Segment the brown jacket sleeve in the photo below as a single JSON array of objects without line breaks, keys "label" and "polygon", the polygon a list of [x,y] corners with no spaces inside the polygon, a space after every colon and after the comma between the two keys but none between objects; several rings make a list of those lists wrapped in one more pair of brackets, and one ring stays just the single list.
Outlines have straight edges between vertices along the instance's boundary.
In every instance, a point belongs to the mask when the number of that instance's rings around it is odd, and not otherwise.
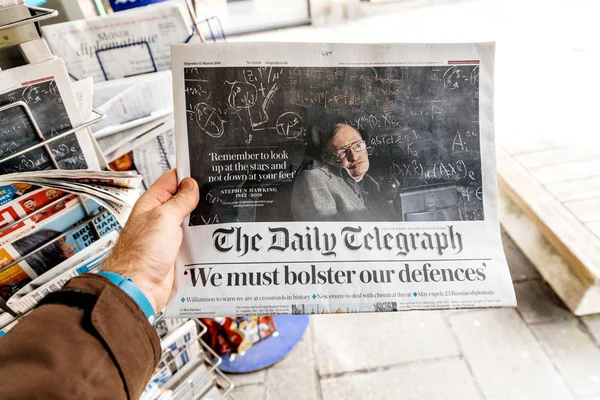
[{"label": "brown jacket sleeve", "polygon": [[160,358],[160,343],[155,330],[148,322],[143,312],[129,296],[104,277],[93,274],[85,274],[69,281],[65,287],[99,296],[90,313],[69,306],[53,304],[43,305],[33,311],[0,339],[0,400],[33,399],[82,399],[138,400]]}]

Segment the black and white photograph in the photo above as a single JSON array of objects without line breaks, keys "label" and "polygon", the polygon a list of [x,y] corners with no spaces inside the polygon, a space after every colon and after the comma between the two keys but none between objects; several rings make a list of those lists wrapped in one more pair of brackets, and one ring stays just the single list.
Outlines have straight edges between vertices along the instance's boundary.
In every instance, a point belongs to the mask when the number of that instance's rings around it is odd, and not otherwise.
[{"label": "black and white photograph", "polygon": [[218,67],[184,68],[186,106],[190,173],[200,184],[201,202],[191,216],[190,226],[237,222],[304,221],[467,221],[484,219],[479,122],[479,65],[474,63],[443,66],[343,67]]}]

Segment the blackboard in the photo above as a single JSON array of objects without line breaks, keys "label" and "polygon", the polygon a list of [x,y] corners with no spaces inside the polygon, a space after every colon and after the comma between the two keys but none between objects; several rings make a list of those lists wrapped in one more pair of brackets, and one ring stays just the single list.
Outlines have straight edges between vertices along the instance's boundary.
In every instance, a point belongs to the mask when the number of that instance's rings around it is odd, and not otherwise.
[{"label": "blackboard", "polygon": [[[29,107],[45,139],[49,139],[66,131],[72,127],[61,97],[54,80],[50,80],[0,94],[0,107],[18,101],[24,101]],[[22,107],[14,107],[0,113],[0,159],[4,158],[41,142],[30,121]],[[60,169],[86,169],[87,165],[74,133],[49,144],[52,153]],[[53,168],[49,155],[43,148],[38,148],[6,162],[0,163],[0,174],[48,169]]]},{"label": "blackboard", "polygon": [[[265,220],[290,220],[285,204],[279,200],[276,207],[253,209],[253,215],[229,209],[219,194],[222,184],[206,181],[215,162],[209,156],[210,152],[239,152],[245,149],[284,149],[290,154],[286,168],[293,172],[306,167],[311,134],[314,130],[327,131],[334,123],[345,122],[366,133],[370,164],[369,176],[384,183],[389,176],[395,177],[403,188],[452,182],[461,195],[464,220],[479,220],[484,219],[480,149],[478,64],[452,66],[379,67],[293,68],[289,67],[231,68],[185,68],[185,95],[192,176],[201,182],[203,203],[193,215],[192,223]],[[283,185],[291,184],[291,180],[242,180],[229,181],[227,187]]]}]

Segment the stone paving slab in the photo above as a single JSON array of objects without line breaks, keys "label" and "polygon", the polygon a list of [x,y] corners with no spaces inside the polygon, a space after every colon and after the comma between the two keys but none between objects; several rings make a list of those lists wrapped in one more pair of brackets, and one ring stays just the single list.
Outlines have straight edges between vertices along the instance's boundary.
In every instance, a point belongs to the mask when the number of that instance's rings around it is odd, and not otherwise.
[{"label": "stone paving slab", "polygon": [[382,371],[366,373],[351,373],[338,377],[322,379],[321,384],[323,400],[429,400],[479,400],[483,398],[478,391],[466,364],[463,360],[456,358],[421,362],[395,367]]},{"label": "stone paving slab", "polygon": [[259,371],[251,373],[237,374],[227,374],[227,376],[234,384],[237,387],[248,385],[262,384],[264,382],[266,374],[266,370],[264,369]]},{"label": "stone paving slab", "polygon": [[236,400],[264,400],[265,396],[265,386],[260,384],[253,385],[249,385],[240,387],[234,387],[232,393]]},{"label": "stone paving slab", "polygon": [[500,310],[487,310],[474,313],[454,314],[449,317],[453,329],[457,336],[465,359],[470,365],[471,369],[487,400],[568,400],[573,398],[569,388],[539,344],[535,337],[514,309],[502,309]]},{"label": "stone paving slab", "polygon": [[281,400],[285,399],[302,400],[320,400],[319,389],[319,383],[315,366],[313,365],[301,365],[296,367],[278,368],[269,368],[267,371],[265,384],[266,394],[265,400]]},{"label": "stone paving slab", "polygon": [[300,366],[307,366],[313,370],[315,367],[315,360],[313,354],[311,324],[298,344],[280,361],[273,366],[273,368],[297,368]]},{"label": "stone paving slab", "polygon": [[588,329],[590,333],[595,340],[597,345],[600,346],[600,314],[595,314],[597,315],[593,315],[583,316],[581,319]]},{"label": "stone paving slab", "polygon": [[600,350],[594,343],[588,334],[584,332],[578,320],[570,320],[530,326],[533,332],[576,396],[588,396],[595,395],[600,396]]},{"label": "stone paving slab", "polygon": [[458,347],[451,332],[445,321],[442,313],[434,311],[420,312],[380,313],[313,316],[312,319],[316,360],[321,376],[380,367],[408,362],[459,355]]},{"label": "stone paving slab", "polygon": [[530,280],[523,282],[518,282],[514,284],[517,300],[517,309],[525,322],[529,324],[554,321],[575,318],[554,292],[550,286],[545,283],[538,280]]}]

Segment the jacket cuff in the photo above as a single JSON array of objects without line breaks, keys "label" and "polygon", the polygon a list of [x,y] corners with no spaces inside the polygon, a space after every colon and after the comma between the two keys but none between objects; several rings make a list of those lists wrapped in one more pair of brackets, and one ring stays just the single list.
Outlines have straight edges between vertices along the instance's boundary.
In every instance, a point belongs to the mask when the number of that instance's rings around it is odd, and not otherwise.
[{"label": "jacket cuff", "polygon": [[64,287],[75,289],[98,296],[97,301],[91,313],[91,324],[106,347],[113,357],[120,372],[130,399],[138,399],[150,379],[161,357],[161,351],[160,342],[155,329],[151,326],[142,310],[132,298],[106,278],[91,273],[71,279]]}]

